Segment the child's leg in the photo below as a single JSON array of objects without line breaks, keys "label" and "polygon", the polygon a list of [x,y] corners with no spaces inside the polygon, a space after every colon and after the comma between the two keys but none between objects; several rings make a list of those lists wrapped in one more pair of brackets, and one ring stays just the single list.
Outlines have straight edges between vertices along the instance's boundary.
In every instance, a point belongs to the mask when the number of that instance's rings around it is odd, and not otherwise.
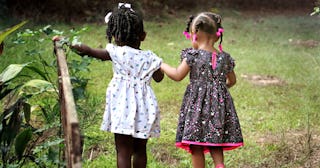
[{"label": "child's leg", "polygon": [[194,145],[190,145],[190,147],[192,154],[192,162],[193,168],[205,168],[205,159],[204,155],[203,148],[202,146]]},{"label": "child's leg", "polygon": [[210,150],[211,157],[213,158],[214,162],[214,163],[216,166],[216,168],[224,168],[224,160],[223,149],[220,147],[211,147]]},{"label": "child's leg", "polygon": [[142,139],[134,138],[133,143],[133,168],[146,168],[147,162],[147,155],[146,151],[147,139]]},{"label": "child's leg", "polygon": [[117,134],[113,134],[115,135],[115,142],[117,154],[117,167],[120,168],[131,168],[131,157],[133,153],[133,137],[128,135]]}]

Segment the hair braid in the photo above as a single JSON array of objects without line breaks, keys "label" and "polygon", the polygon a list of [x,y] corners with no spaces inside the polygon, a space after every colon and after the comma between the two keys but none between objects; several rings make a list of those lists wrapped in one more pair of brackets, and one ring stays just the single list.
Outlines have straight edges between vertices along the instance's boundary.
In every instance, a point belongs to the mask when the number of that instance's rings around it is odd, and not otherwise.
[{"label": "hair braid", "polygon": [[194,18],[194,17],[195,16],[191,15],[190,14],[189,19],[187,22],[187,25],[185,29],[186,32],[189,32],[190,31],[190,27],[192,22]]},{"label": "hair braid", "polygon": [[124,6],[120,6],[119,8],[114,9],[110,18],[106,32],[109,43],[111,43],[113,37],[115,40],[116,44],[121,45],[127,45],[131,46],[140,42],[140,37],[144,32],[142,16],[137,13],[130,8],[128,8]]},{"label": "hair braid", "polygon": [[[217,26],[216,25],[217,28],[217,32],[219,28],[223,28],[221,24],[222,19],[220,15],[214,13],[210,13],[211,17],[215,22]],[[219,45],[221,45],[223,40],[223,33],[221,33],[220,38],[219,36],[220,40]]]}]

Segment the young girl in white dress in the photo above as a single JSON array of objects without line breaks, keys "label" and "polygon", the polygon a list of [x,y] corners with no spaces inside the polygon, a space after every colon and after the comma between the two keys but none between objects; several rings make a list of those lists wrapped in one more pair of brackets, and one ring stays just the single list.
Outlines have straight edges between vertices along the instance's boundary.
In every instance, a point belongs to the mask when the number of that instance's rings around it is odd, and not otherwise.
[{"label": "young girl in white dress", "polygon": [[[108,86],[106,93],[106,105],[102,123],[101,130],[108,131],[114,133],[117,156],[117,164],[118,168],[128,168],[132,165],[136,168],[141,168],[146,167],[147,161],[146,147],[148,138],[160,136],[160,121],[159,113],[160,113],[155,95],[150,85],[152,79],[159,83],[165,75],[159,69],[163,60],[151,51],[144,51],[140,49],[140,43],[145,39],[146,35],[144,29],[142,16],[137,12],[132,9],[130,4],[119,4],[118,8],[106,16],[106,21],[108,25],[106,33],[109,43],[105,49],[94,49],[83,44],[71,46],[81,55],[86,55],[106,61],[107,60],[112,61],[113,69],[113,77]],[[111,44],[114,38],[115,44]]]}]

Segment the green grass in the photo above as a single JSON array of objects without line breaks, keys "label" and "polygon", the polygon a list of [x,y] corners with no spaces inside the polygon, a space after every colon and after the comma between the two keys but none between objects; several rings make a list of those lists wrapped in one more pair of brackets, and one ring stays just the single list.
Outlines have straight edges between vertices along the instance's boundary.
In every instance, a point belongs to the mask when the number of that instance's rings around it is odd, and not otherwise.
[{"label": "green grass", "polygon": [[[311,17],[307,14],[293,15],[254,14],[234,13],[230,11],[222,11],[224,17],[223,24],[225,30],[223,47],[236,61],[237,84],[230,90],[233,96],[242,128],[245,144],[242,148],[224,153],[227,167],[260,167],[320,167],[320,161],[311,160],[319,148],[317,143],[319,135],[320,84],[320,28],[319,18]],[[182,168],[191,167],[191,158],[189,154],[175,147],[175,132],[178,114],[185,88],[188,83],[188,78],[180,82],[171,81],[167,77],[160,83],[152,83],[155,92],[161,109],[161,138],[149,139],[148,148],[148,167],[155,168]],[[90,66],[91,72],[84,75],[90,78],[88,88],[93,114],[97,116],[82,132],[86,135],[83,158],[83,167],[115,167],[116,163],[113,137],[112,133],[103,133],[99,129],[104,107],[105,89],[112,76],[111,63],[94,60]],[[152,50],[162,58],[164,62],[177,67],[180,60],[180,50],[190,46],[189,41],[182,36],[185,25],[184,15],[163,21],[150,21],[145,23],[145,28],[148,34],[146,39],[142,44],[142,49]],[[87,24],[89,31],[81,35],[81,41],[94,47],[105,46],[105,26],[93,24]],[[14,44],[10,43],[11,36],[7,41],[7,47],[0,59],[2,69],[8,64],[25,62],[29,60],[23,52],[23,48],[13,48]],[[285,82],[280,85],[270,85],[266,86],[256,85],[245,79],[241,75],[268,75],[276,77]],[[25,47],[30,48],[34,46],[46,48],[48,59],[53,59],[51,42],[46,46],[39,46],[35,43],[27,43]],[[309,40],[318,41],[318,45],[311,47],[298,42]],[[69,30],[69,25],[52,25],[55,29]],[[305,154],[309,144],[315,150],[309,155]],[[207,156],[207,164],[212,166],[212,160]],[[306,141],[309,134],[313,137],[310,142]],[[75,25],[80,28],[84,25]],[[307,132],[309,127],[312,132]]]}]

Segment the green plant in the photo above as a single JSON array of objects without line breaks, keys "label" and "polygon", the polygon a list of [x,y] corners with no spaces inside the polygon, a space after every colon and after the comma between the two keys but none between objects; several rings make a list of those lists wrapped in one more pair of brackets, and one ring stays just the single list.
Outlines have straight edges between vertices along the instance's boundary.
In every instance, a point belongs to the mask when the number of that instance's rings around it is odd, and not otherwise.
[{"label": "green plant", "polygon": [[[12,64],[7,67],[0,75],[0,91],[1,95],[0,100],[6,101],[4,109],[0,116],[0,122],[1,120],[0,129],[0,139],[1,157],[3,166],[5,167],[9,164],[16,164],[21,163],[24,159],[29,158],[32,160],[33,156],[29,155],[30,151],[26,151],[28,143],[33,139],[33,131],[35,128],[30,124],[31,116],[31,104],[27,101],[32,97],[45,92],[50,91],[54,91],[54,86],[50,83],[44,80],[34,80],[32,79],[23,83],[19,83],[15,84],[14,80],[22,77],[19,76],[26,67],[31,67],[29,62],[25,64]],[[15,156],[11,154],[13,147]]]},{"label": "green plant", "polygon": [[3,42],[6,37],[21,27],[27,23],[27,21],[24,21],[12,27],[0,32],[0,56],[2,53],[4,48],[4,44]]},{"label": "green plant", "polygon": [[311,16],[316,15],[320,15],[320,0],[318,0],[316,3],[316,5],[313,10],[315,10],[310,14]]},{"label": "green plant", "polygon": [[[31,48],[27,48],[25,52],[28,57],[33,57],[32,62],[21,64],[10,64],[0,75],[0,101],[4,102],[3,109],[0,114],[0,139],[1,159],[0,166],[6,167],[9,166],[18,166],[34,164],[40,167],[50,167],[54,165],[64,166],[62,159],[63,141],[61,137],[61,131],[60,114],[57,87],[55,83],[56,70],[55,59],[47,59],[42,55],[46,52],[42,49],[46,42],[51,42],[51,35],[61,35],[64,33],[57,30],[51,29],[51,26],[46,26],[38,30],[34,30],[26,29],[22,32],[18,32],[16,38],[12,41],[16,46],[25,44],[34,41],[36,45]],[[87,69],[86,67],[90,64],[90,60],[86,59],[81,59],[84,61],[74,60],[70,60],[69,64],[70,68],[72,82],[74,85],[73,91],[76,100],[84,99],[85,94],[85,89],[88,79],[82,78],[79,73]],[[71,35],[70,42],[78,41],[76,36],[87,29],[84,28],[79,31],[70,30]],[[24,22],[3,33],[6,36],[0,36],[2,40],[9,34],[24,24]],[[39,120],[35,121],[36,117]]]}]

